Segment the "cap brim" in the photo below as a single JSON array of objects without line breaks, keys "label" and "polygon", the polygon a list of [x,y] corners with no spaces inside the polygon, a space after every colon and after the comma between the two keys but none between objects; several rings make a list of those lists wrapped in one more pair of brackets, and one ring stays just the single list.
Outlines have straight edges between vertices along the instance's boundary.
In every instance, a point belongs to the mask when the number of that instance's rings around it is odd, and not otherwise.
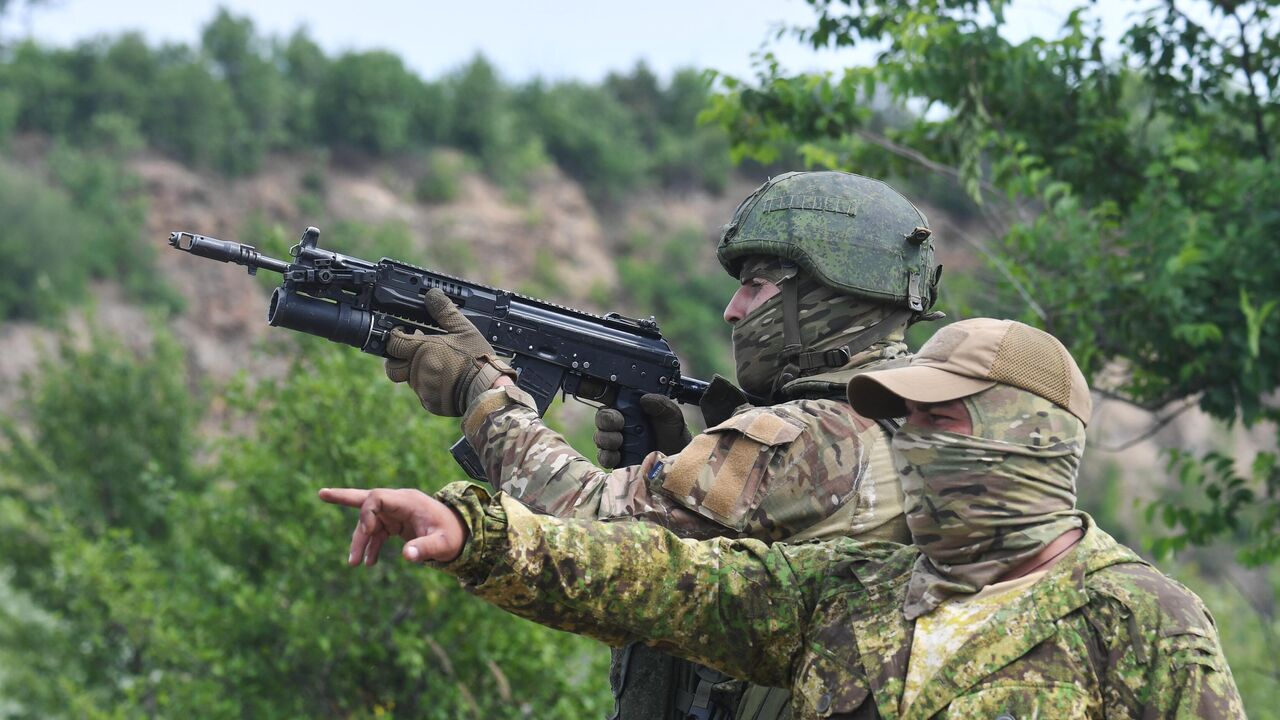
[{"label": "cap brim", "polygon": [[981,392],[996,385],[995,381],[963,376],[933,367],[916,365],[854,376],[848,386],[848,400],[855,411],[865,417],[874,419],[905,417],[907,413],[904,401],[909,400],[920,403],[935,403],[951,401]]}]

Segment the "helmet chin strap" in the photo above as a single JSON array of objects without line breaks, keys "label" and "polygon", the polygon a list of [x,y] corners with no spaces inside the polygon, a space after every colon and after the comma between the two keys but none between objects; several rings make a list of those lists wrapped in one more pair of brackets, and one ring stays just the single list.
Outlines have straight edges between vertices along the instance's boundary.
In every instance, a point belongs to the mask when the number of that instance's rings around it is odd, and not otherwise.
[{"label": "helmet chin strap", "polygon": [[[800,378],[827,370],[839,369],[847,364],[852,356],[887,337],[900,328],[916,321],[934,319],[934,313],[919,313],[908,308],[898,308],[874,325],[847,337],[843,345],[825,350],[806,350],[800,329],[799,276],[798,271],[779,284],[782,302],[784,347],[781,352],[781,368],[770,391],[772,399],[779,397],[783,387]],[[784,268],[795,270],[795,264],[785,260]]]},{"label": "helmet chin strap", "polygon": [[[776,378],[770,394],[776,398],[782,387],[800,377],[799,359],[803,353],[803,346],[799,324],[799,282],[798,271],[794,273],[780,284],[782,299],[784,344],[781,356],[783,366]],[[795,264],[789,261],[783,261],[783,267],[788,270],[796,270]]]}]

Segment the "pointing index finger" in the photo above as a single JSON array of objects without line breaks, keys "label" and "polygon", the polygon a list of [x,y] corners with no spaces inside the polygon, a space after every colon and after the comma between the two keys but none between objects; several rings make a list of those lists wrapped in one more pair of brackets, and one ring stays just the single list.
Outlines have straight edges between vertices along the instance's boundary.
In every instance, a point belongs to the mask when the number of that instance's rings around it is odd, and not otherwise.
[{"label": "pointing index finger", "polygon": [[319,491],[319,498],[325,502],[348,507],[359,508],[367,498],[370,492],[368,489],[348,488],[324,488]]}]

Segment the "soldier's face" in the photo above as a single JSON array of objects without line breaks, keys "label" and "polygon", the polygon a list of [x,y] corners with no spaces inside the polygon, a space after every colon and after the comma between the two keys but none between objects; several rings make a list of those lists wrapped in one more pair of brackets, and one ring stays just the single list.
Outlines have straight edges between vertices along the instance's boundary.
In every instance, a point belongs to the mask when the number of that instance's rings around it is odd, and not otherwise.
[{"label": "soldier's face", "polygon": [[734,326],[748,314],[769,299],[779,294],[780,290],[776,284],[764,278],[754,277],[745,280],[732,297],[725,309],[723,316],[725,321]]},{"label": "soldier's face", "polygon": [[908,413],[906,423],[928,429],[967,435],[973,435],[973,428],[971,416],[962,399],[939,403],[920,403],[909,400],[904,400]]}]

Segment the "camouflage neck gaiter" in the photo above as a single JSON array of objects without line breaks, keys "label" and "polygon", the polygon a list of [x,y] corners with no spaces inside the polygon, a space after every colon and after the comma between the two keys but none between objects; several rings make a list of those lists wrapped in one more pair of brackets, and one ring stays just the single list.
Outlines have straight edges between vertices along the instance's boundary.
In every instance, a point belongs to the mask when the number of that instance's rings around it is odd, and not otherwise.
[{"label": "camouflage neck gaiter", "polygon": [[[804,351],[825,350],[847,346],[850,338],[878,325],[895,312],[892,306],[863,300],[837,292],[817,282],[805,273],[787,269],[775,258],[763,258],[745,263],[740,277],[762,277],[780,285],[786,282],[798,283],[798,312],[800,339]],[[733,326],[732,339],[739,386],[747,393],[774,401],[782,384],[779,379],[786,366],[783,293],[767,300]],[[904,323],[873,344],[847,348],[850,354],[863,364],[885,356],[896,356],[906,352],[903,342]],[[874,349],[873,357],[864,355]]]},{"label": "camouflage neck gaiter", "polygon": [[738,385],[749,394],[761,398],[771,398],[776,380],[783,369],[782,351],[785,346],[783,323],[783,297],[779,294],[765,301],[732,327],[732,341]]},{"label": "camouflage neck gaiter", "polygon": [[1010,386],[999,385],[964,400],[973,422],[973,436],[903,425],[893,438],[892,449],[902,482],[906,520],[914,542],[921,552],[910,578],[904,612],[908,620],[924,615],[952,596],[977,592],[1014,567],[1032,557],[1057,537],[1084,524],[1075,506],[1075,480],[1085,442],[1084,427],[1076,417],[1043,398]]}]

